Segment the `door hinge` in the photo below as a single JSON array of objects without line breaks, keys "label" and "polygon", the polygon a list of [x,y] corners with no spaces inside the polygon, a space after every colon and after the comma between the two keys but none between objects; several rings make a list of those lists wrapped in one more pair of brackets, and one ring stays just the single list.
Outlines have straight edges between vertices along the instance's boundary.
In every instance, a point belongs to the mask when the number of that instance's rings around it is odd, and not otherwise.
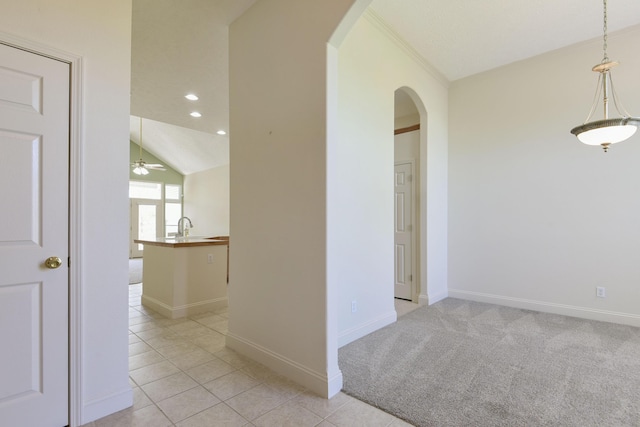
[{"label": "door hinge", "polygon": [[411,282],[413,280],[413,276],[411,273],[409,276],[409,281]]},{"label": "door hinge", "polygon": [[407,225],[407,230],[408,232],[412,232],[413,231],[412,229],[412,225],[408,224],[410,225]]},{"label": "door hinge", "polygon": [[68,268],[70,268],[71,264],[70,257],[68,257]]}]

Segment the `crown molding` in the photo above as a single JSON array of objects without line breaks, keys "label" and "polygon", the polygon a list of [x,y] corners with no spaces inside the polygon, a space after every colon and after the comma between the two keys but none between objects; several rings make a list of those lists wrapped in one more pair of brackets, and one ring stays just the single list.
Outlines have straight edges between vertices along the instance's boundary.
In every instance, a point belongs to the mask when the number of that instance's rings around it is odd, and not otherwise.
[{"label": "crown molding", "polygon": [[432,76],[435,79],[446,88],[449,88],[450,81],[432,65],[404,39],[379,15],[375,11],[369,7],[366,10],[363,15],[364,18],[382,32],[387,38],[393,42],[413,60]]}]

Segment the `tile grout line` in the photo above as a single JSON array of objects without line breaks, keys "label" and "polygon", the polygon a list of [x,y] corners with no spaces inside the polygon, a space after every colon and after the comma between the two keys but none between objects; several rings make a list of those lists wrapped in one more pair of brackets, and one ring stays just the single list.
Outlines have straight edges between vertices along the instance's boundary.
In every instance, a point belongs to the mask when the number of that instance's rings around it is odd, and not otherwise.
[{"label": "tile grout line", "polygon": [[[255,377],[250,377],[261,382],[246,390],[237,393],[224,400],[219,397],[214,392],[208,391],[215,397],[221,401],[216,404],[211,406],[189,416],[194,416],[211,408],[212,407],[222,403],[224,404],[249,423],[251,423],[257,419],[271,411],[280,407],[293,400],[300,395],[302,391],[289,398],[286,398],[282,403],[266,412],[257,416],[250,421],[225,402],[245,392],[262,385],[266,386],[274,392],[284,397],[280,392],[272,387],[267,383]],[[169,399],[187,391],[191,390],[198,387],[206,388],[195,378],[194,378],[164,355],[158,352],[158,349],[149,344],[148,341],[136,334],[137,333],[130,330],[130,332],[152,349],[147,352],[156,351],[163,359],[163,361],[169,362],[183,373],[196,382],[197,385],[187,390],[185,390],[173,396],[170,396],[163,400]],[[158,402],[154,401],[144,390],[142,386],[146,384],[140,385],[132,378],[131,379],[142,392],[156,407],[160,411],[166,416],[173,425],[175,425],[168,417],[166,413],[158,406]],[[178,322],[175,324],[185,323],[189,321],[195,322],[202,326],[207,328],[214,332],[226,335],[222,332],[214,329],[205,324],[198,321],[200,319],[194,319],[188,316],[184,322]],[[147,323],[153,322],[153,318],[140,310],[135,307],[137,306],[129,306],[142,315],[137,317],[147,317],[151,319]],[[210,354],[217,359],[227,364],[228,362],[194,343],[193,344],[198,348]],[[236,368],[234,371],[223,375],[212,380],[212,381],[235,372],[242,372],[242,369]],[[324,422],[331,414],[329,414],[326,418],[306,409],[311,413],[321,418]],[[161,326],[158,329],[168,329],[172,332],[181,335],[175,331],[171,331],[169,327]],[[202,362],[204,363],[188,368],[191,369],[200,366],[209,362]],[[162,377],[148,383],[149,384],[162,379]],[[213,311],[212,314],[218,315],[220,314]],[[192,341],[189,338],[188,341]],[[171,376],[169,375],[163,378]],[[144,366],[139,367],[143,368]]]},{"label": "tile grout line", "polygon": [[[127,408],[132,411],[113,419],[118,426],[120,419],[152,405],[169,425],[174,427],[192,418],[221,404],[230,410],[249,426],[253,426],[255,421],[274,412],[274,417],[284,416],[288,418],[287,410],[276,412],[287,404],[291,404],[321,420],[314,425],[325,424],[330,427],[335,425],[329,419],[355,402],[360,402],[344,394],[345,401],[334,407],[324,406],[316,407],[313,400],[306,402],[305,395],[315,396],[312,392],[293,383],[264,366],[230,350],[223,345],[213,353],[219,344],[214,340],[207,349],[205,336],[226,336],[228,317],[227,308],[199,314],[181,319],[168,319],[141,305],[142,283],[129,287],[129,334],[139,341],[130,342],[129,346],[140,343],[145,345],[145,351],[128,356],[131,364],[131,357],[140,356],[153,351],[160,359],[152,362],[141,361],[139,366],[129,372],[129,378],[132,384],[149,403],[141,408]],[[199,409],[179,421],[173,422],[159,404],[197,388],[202,389],[219,401],[205,408]],[[283,400],[275,406],[267,409],[250,419],[231,406],[228,402],[260,386],[264,387]],[[183,375],[196,385],[156,401],[142,387],[178,374]],[[256,383],[247,388],[241,387],[234,394],[223,399],[205,385],[232,374],[242,374]],[[153,379],[142,385],[131,376],[132,372],[160,363],[166,363],[177,371],[157,378],[152,373],[148,376]],[[206,381],[202,378],[197,378],[187,371],[203,366],[215,360],[234,369]],[[183,343],[192,346],[192,350],[178,351],[174,357],[163,350]],[[180,359],[201,350],[205,355],[202,362],[195,357],[193,363],[186,361],[183,369]],[[203,319],[216,316],[223,320],[202,323]],[[190,329],[201,328],[207,332],[190,334]],[[393,419],[383,425],[390,426],[396,423]],[[99,425],[93,422],[86,425],[93,427]],[[365,403],[366,406],[387,414]],[[175,338],[177,343],[171,343],[171,338]],[[152,332],[144,333],[156,329],[157,333]],[[344,421],[340,421],[340,425],[344,425]],[[197,338],[202,337],[201,343]],[[187,326],[190,321],[193,325]]]}]

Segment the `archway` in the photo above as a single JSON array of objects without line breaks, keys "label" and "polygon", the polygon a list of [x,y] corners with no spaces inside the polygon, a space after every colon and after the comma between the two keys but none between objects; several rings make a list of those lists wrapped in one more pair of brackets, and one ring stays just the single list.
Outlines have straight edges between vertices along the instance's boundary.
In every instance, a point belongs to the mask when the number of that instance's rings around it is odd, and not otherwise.
[{"label": "archway", "polygon": [[427,199],[422,197],[422,177],[427,175],[423,169],[427,162],[421,162],[422,143],[426,143],[426,132],[421,132],[422,118],[427,116],[423,105],[415,91],[407,87],[401,87],[394,92],[394,300],[397,313],[401,315],[415,308],[420,301],[420,295],[426,292],[426,285],[422,283],[422,271],[426,264],[422,262],[424,252],[422,246],[424,239],[421,232],[424,228],[422,201]]}]

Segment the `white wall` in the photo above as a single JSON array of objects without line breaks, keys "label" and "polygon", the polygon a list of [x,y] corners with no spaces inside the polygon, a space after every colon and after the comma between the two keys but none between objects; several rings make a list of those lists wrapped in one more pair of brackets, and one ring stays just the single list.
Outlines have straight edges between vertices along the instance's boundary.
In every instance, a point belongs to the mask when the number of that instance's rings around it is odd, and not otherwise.
[{"label": "white wall", "polygon": [[[589,70],[603,56],[599,39],[507,66],[453,83],[450,90],[449,261],[449,294],[453,296],[541,310],[640,325],[640,228],[637,223],[640,216],[640,135],[614,146],[605,154],[601,148],[582,145],[569,131],[584,120],[589,111],[598,75]],[[624,104],[632,114],[640,115],[640,58],[637,54],[640,27],[631,31],[609,35],[609,56],[622,62],[613,72],[616,88]],[[607,298],[596,298],[596,285],[607,287]]]},{"label": "white wall", "polygon": [[317,2],[301,2],[297,0],[272,0],[257,2],[230,26],[230,103],[231,225],[229,302],[230,306],[228,345],[295,379],[321,395],[331,395],[340,390],[342,378],[337,366],[337,350],[330,351],[332,336],[328,330],[327,249],[326,213],[327,209],[327,85],[328,73],[327,42],[353,2],[340,0]]},{"label": "white wall", "polygon": [[406,132],[394,136],[394,161],[415,159],[415,160],[419,161],[420,152],[419,148],[420,140],[420,130]]},{"label": "white wall", "polygon": [[414,114],[406,115],[398,117],[395,117],[394,122],[395,129],[399,129],[409,127],[420,123],[420,116],[418,112]]},{"label": "white wall", "polygon": [[77,55],[83,58],[82,93],[83,106],[80,141],[84,168],[79,179],[82,184],[80,211],[82,252],[80,261],[81,281],[79,285],[82,306],[81,379],[81,424],[131,405],[132,396],[128,380],[128,304],[127,272],[128,234],[128,196],[127,191],[129,155],[129,121],[131,0],[113,2],[66,0],[23,0],[18,2],[4,2],[0,16],[0,31]]},{"label": "white wall", "polygon": [[[408,51],[403,49],[368,12],[356,24],[339,49],[338,139],[328,147],[328,250],[329,280],[337,287],[339,342],[343,345],[395,320],[396,315],[393,303],[393,177],[394,155],[394,91],[405,86],[420,99],[414,99],[421,113],[422,139],[420,163],[423,167],[421,187],[421,225],[423,246],[421,287],[426,299],[432,302],[447,296],[447,85],[432,74]],[[358,311],[351,313],[352,300],[357,301]]]},{"label": "white wall", "polygon": [[184,200],[184,215],[190,218],[194,226],[189,234],[200,236],[212,236],[229,235],[229,211],[230,207],[229,180],[230,169],[229,164],[184,176]]}]

